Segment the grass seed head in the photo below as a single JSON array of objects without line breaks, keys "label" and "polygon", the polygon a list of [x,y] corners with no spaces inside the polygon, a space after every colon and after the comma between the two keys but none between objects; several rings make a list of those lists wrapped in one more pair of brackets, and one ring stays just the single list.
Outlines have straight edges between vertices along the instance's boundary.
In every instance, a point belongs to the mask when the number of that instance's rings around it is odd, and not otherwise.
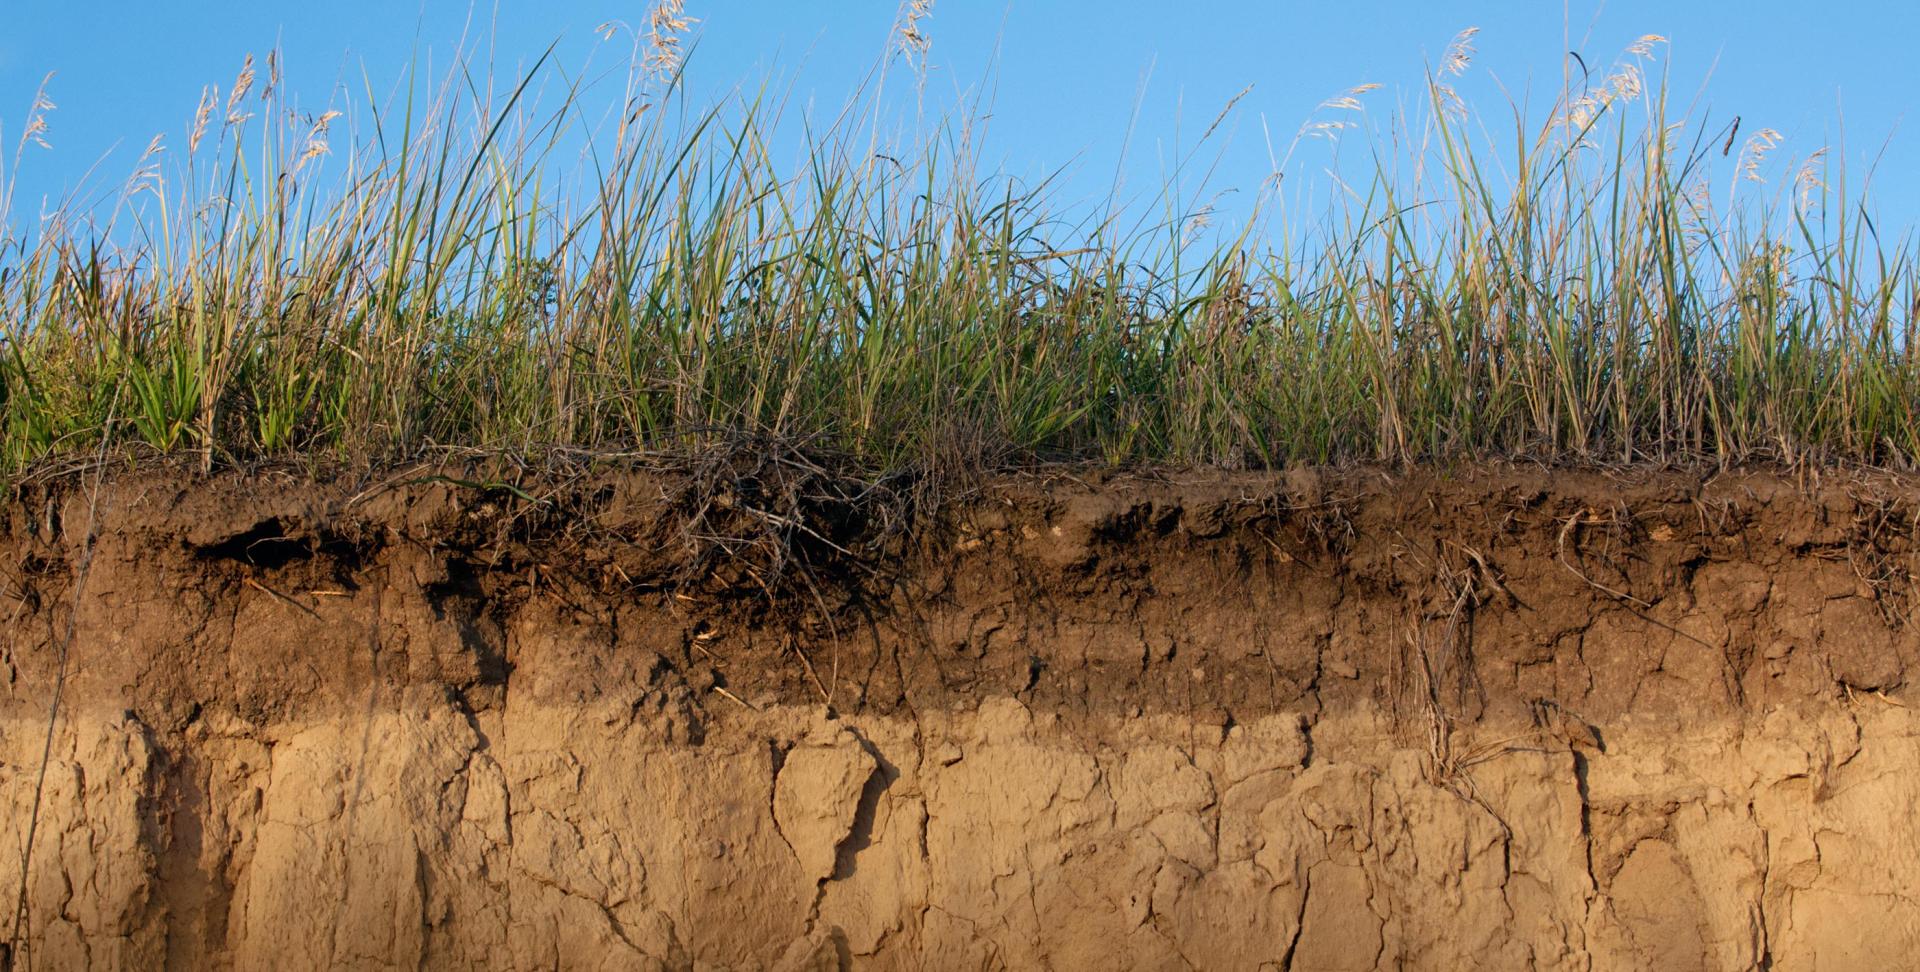
[{"label": "grass seed head", "polygon": [[212,112],[218,101],[217,87],[204,87],[188,140],[189,155],[197,152],[199,144],[207,130]]},{"label": "grass seed head", "polygon": [[1443,67],[1446,72],[1455,76],[1463,75],[1470,66],[1475,52],[1474,39],[1481,28],[1471,25],[1459,32],[1448,45],[1443,60]]},{"label": "grass seed head", "polygon": [[1829,148],[1823,146],[1807,157],[1798,169],[1795,177],[1800,207],[1803,211],[1809,208],[1812,200],[1825,191],[1826,185],[1824,180],[1825,158]]},{"label": "grass seed head", "polygon": [[1625,64],[1608,77],[1606,88],[1606,100],[1610,102],[1616,100],[1637,98],[1643,93],[1642,75],[1638,67],[1632,64]]},{"label": "grass seed head", "polygon": [[331,123],[343,114],[337,110],[328,110],[314,120],[305,138],[305,144],[296,166],[296,170],[316,158],[329,153],[330,149],[327,133]]},{"label": "grass seed head", "polygon": [[1773,128],[1762,128],[1749,137],[1742,149],[1739,168],[1742,177],[1750,181],[1764,183],[1765,179],[1760,173],[1760,167],[1766,157],[1785,137]]},{"label": "grass seed head", "polygon": [[1360,100],[1360,96],[1379,88],[1379,83],[1366,83],[1351,88],[1339,95],[1322,102],[1317,108],[1325,110],[1361,111],[1365,108]]},{"label": "grass seed head", "polygon": [[48,114],[57,107],[46,92],[54,75],[50,72],[43,79],[35,94],[21,138],[21,145],[31,142],[42,148],[52,148],[45,137],[49,129]]},{"label": "grass seed head", "polygon": [[239,111],[239,107],[256,80],[253,54],[248,54],[229,94],[226,104],[226,124],[237,125],[252,117],[252,113]]},{"label": "grass seed head", "polygon": [[934,0],[905,0],[900,9],[895,30],[895,39],[901,52],[908,57],[924,57],[930,47],[930,39],[921,26],[922,21],[931,16]]},{"label": "grass seed head", "polygon": [[139,158],[129,184],[128,197],[133,196],[145,191],[157,191],[160,178],[160,168],[156,158],[164,151],[164,136],[156,133],[150,140]]},{"label": "grass seed head", "polygon": [[648,17],[647,37],[648,47],[646,63],[648,69],[656,78],[667,79],[677,74],[684,62],[684,37],[698,19],[686,16],[684,12],[684,0],[657,0]]}]

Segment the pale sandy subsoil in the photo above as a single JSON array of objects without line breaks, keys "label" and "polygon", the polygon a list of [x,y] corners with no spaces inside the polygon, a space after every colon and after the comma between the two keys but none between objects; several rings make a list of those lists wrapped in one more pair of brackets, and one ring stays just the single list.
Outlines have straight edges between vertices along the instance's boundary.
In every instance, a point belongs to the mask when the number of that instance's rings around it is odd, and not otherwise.
[{"label": "pale sandy subsoil", "polygon": [[[1220,730],[1167,717],[1071,726],[1004,697],[971,712],[831,720],[794,706],[720,719],[699,747],[672,741],[661,722],[617,706],[517,706],[478,717],[425,689],[366,713],[260,733],[211,723],[171,754],[136,720],[100,712],[75,719],[58,743],[31,883],[30,959],[36,968],[845,968],[1751,969],[1897,969],[1920,953],[1918,719],[1884,702],[1781,709],[1742,725],[1612,733],[1606,753],[1529,746],[1495,751],[1444,780],[1367,716],[1274,716]],[[30,761],[33,725],[8,724],[9,765]],[[183,771],[196,783],[161,806],[156,780]],[[23,820],[22,788],[12,779],[9,820]],[[18,861],[18,834],[9,832],[0,860]]]}]

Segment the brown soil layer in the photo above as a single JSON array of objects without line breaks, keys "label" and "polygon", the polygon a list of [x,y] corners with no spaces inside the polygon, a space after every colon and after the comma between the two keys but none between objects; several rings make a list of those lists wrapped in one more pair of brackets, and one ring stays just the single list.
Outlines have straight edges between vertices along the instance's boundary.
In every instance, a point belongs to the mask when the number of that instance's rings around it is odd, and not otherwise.
[{"label": "brown soil layer", "polygon": [[611,470],[505,478],[501,469],[410,468],[375,478],[145,471],[22,487],[0,519],[0,613],[7,619],[0,718],[0,894],[25,893],[12,959],[38,967],[943,968],[1893,968],[1920,951],[1920,721],[1906,705],[1920,644],[1914,596],[1920,480],[1884,474],[1691,473],[1482,466],[1446,471],[1029,475],[986,482],[903,527],[911,506],[883,487],[864,493],[813,473]]}]

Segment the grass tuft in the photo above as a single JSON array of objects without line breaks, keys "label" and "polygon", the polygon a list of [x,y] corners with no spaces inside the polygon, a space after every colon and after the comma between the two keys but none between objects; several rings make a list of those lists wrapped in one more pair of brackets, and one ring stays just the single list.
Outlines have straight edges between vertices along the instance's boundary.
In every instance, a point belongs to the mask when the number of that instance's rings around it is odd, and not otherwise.
[{"label": "grass tuft", "polygon": [[[619,122],[574,181],[553,177],[555,146],[580,123],[576,99],[543,111],[529,93],[552,77],[544,65],[502,87],[455,70],[438,89],[389,111],[373,102],[302,116],[282,101],[276,56],[259,91],[251,57],[226,95],[207,89],[178,159],[156,138],[104,216],[76,203],[31,230],[0,218],[0,470],[100,447],[198,451],[208,464],[273,455],[393,458],[433,446],[694,449],[755,437],[812,442],[880,471],[955,462],[986,466],[1056,459],[1253,466],[1496,455],[1594,460],[1845,461],[1909,467],[1920,454],[1920,371],[1914,336],[1920,286],[1909,241],[1881,238],[1833,158],[1815,152],[1770,200],[1752,197],[1778,133],[1762,128],[1743,144],[1729,191],[1717,197],[1708,179],[1736,136],[1674,119],[1644,68],[1662,37],[1641,37],[1603,81],[1573,83],[1541,123],[1474,115],[1448,82],[1471,68],[1473,32],[1458,35],[1419,100],[1383,125],[1364,124],[1363,85],[1322,105],[1339,120],[1308,124],[1301,134],[1370,139],[1374,170],[1307,225],[1275,225],[1276,195],[1242,226],[1207,226],[1213,211],[1163,192],[1167,219],[1135,225],[1053,210],[1047,193],[978,171],[976,130],[962,117],[908,146],[878,146],[874,104],[810,135],[799,165],[777,164],[778,112],[759,96],[696,112],[676,85],[689,18],[672,2],[639,28]],[[905,5],[896,32],[912,54],[924,54],[926,3]],[[44,138],[51,102],[40,96],[21,141]]]}]

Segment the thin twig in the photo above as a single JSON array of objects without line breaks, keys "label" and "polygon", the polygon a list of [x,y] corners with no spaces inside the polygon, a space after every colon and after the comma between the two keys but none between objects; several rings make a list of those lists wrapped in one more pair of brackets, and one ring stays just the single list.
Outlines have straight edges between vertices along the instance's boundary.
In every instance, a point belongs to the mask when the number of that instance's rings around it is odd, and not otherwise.
[{"label": "thin twig", "polygon": [[761,711],[758,707],[736,695],[723,687],[717,685],[712,687],[712,691],[752,711],[757,713]]},{"label": "thin twig", "polygon": [[253,578],[246,578],[244,583],[305,613],[317,620],[323,620],[316,610],[262,584]]}]

